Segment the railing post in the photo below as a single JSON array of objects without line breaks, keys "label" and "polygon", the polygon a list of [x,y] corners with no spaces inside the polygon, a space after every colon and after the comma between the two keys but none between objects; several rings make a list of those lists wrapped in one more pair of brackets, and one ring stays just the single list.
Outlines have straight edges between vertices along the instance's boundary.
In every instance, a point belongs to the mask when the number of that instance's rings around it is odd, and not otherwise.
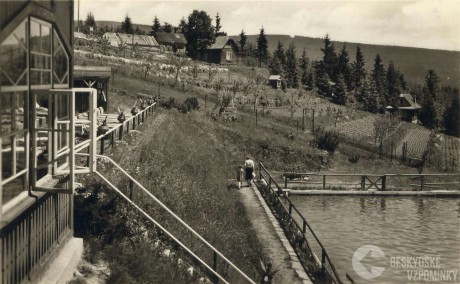
[{"label": "railing post", "polygon": [[262,180],[262,165],[263,164],[259,163],[259,180]]},{"label": "railing post", "polygon": [[101,140],[100,149],[101,155],[104,155],[104,144],[105,136],[103,136]]},{"label": "railing post", "polygon": [[[217,254],[214,250],[213,255],[213,269],[216,273],[217,271]],[[213,281],[214,279],[213,283],[218,284],[219,282],[219,278],[215,276],[213,278]]]},{"label": "railing post", "polygon": [[126,133],[129,133],[129,125],[130,123],[128,119],[127,124],[127,128]]},{"label": "railing post", "polygon": [[420,191],[423,191],[424,185],[424,175],[420,175]]},{"label": "railing post", "polygon": [[305,219],[303,219],[303,226],[302,231],[303,229],[303,233],[305,236],[307,224]]},{"label": "railing post", "polygon": [[293,206],[290,202],[289,205],[289,213],[290,217],[292,213],[292,208]]},{"label": "railing post", "polygon": [[284,188],[286,189],[288,185],[288,178],[285,172],[285,187]]},{"label": "railing post", "polygon": [[382,189],[380,190],[385,191],[386,189],[386,180],[387,176],[385,175],[383,175],[382,178]]},{"label": "railing post", "polygon": [[129,199],[132,200],[133,196],[132,198],[133,192],[134,183],[133,182],[130,178],[129,183]]},{"label": "railing post", "polygon": [[326,186],[326,176],[327,175],[323,174],[323,182],[322,189],[325,190]]},{"label": "railing post", "polygon": [[125,124],[122,123],[119,129],[119,140],[122,140],[123,132],[123,125]]},{"label": "railing post", "polygon": [[112,131],[111,134],[111,145],[113,149],[114,146],[114,137],[115,131]]},{"label": "railing post", "polygon": [[324,247],[322,247],[321,265],[321,269],[323,274],[325,271],[325,262],[326,258],[325,251]]},{"label": "railing post", "polygon": [[366,176],[362,175],[364,176],[361,176],[361,191],[365,191],[365,180]]}]

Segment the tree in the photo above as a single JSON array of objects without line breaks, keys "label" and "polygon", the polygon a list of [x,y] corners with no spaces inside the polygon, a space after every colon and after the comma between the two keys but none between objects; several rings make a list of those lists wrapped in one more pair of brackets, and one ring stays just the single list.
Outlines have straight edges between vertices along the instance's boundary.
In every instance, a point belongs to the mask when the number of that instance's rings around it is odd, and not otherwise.
[{"label": "tree", "polygon": [[357,46],[356,54],[356,58],[355,61],[352,66],[352,76],[353,86],[355,90],[355,94],[357,94],[358,90],[366,80],[367,73],[365,68],[365,64],[364,57],[359,46]]},{"label": "tree", "polygon": [[96,29],[96,24],[94,16],[91,11],[87,15],[84,25],[84,31],[85,33],[89,33],[90,32],[90,28]]},{"label": "tree", "polygon": [[260,31],[259,35],[257,39],[257,57],[259,61],[259,67],[263,66],[262,65],[262,63],[266,63],[268,58],[268,42],[266,36],[264,32],[264,28],[262,27]]},{"label": "tree", "polygon": [[282,41],[278,41],[277,49],[274,51],[273,56],[274,57],[276,57],[282,66],[285,66],[286,62],[286,58],[283,45],[281,42]]},{"label": "tree", "polygon": [[318,94],[325,97],[330,95],[330,90],[329,83],[330,79],[326,71],[323,61],[318,61],[314,63],[315,75],[315,85],[318,91]]},{"label": "tree", "polygon": [[239,36],[240,36],[240,40],[238,42],[240,47],[240,51],[243,52],[245,51],[245,49],[247,41],[247,36],[245,34],[244,30],[242,30]]},{"label": "tree", "polygon": [[281,63],[280,62],[278,57],[273,57],[270,61],[269,68],[270,66],[270,74],[277,75],[282,75],[283,78],[284,76],[283,67]]},{"label": "tree", "polygon": [[187,50],[190,56],[194,59],[196,59],[198,55],[198,50],[205,49],[215,42],[215,38],[214,29],[212,25],[212,21],[208,14],[204,11],[195,10],[188,16],[188,21],[186,25],[184,34],[187,40]]},{"label": "tree", "polygon": [[435,104],[437,96],[439,89],[438,82],[439,84],[439,79],[437,75],[434,70],[429,70],[425,78],[425,84],[423,90],[423,96],[421,104],[422,108],[419,113],[419,117],[422,124],[429,128],[435,128],[438,123],[437,112]]},{"label": "tree", "polygon": [[450,105],[446,110],[443,115],[443,125],[447,134],[452,135],[459,137],[460,135],[460,114],[459,110],[460,106],[459,95],[458,93],[454,95],[452,101]]},{"label": "tree", "polygon": [[320,49],[323,53],[323,62],[325,70],[330,79],[335,82],[337,80],[338,74],[337,59],[337,55],[335,51],[334,46],[331,41],[328,35],[329,34],[327,34],[323,41],[324,43],[324,48]]},{"label": "tree", "polygon": [[361,105],[363,110],[368,111],[374,113],[378,113],[381,108],[381,101],[378,90],[376,86],[374,81],[370,77],[369,79],[364,81],[361,88],[360,89],[360,94],[359,96],[361,100]]},{"label": "tree", "polygon": [[402,91],[401,84],[400,75],[398,70],[396,70],[392,61],[390,61],[386,75],[387,88],[388,94],[389,104],[391,104],[395,102],[398,98]]},{"label": "tree", "polygon": [[307,56],[307,53],[305,48],[303,48],[302,54],[300,59],[299,60],[299,66],[301,74],[301,81],[302,85],[308,85],[309,78],[309,74],[308,70],[309,60]]},{"label": "tree", "polygon": [[155,16],[153,21],[153,25],[151,27],[151,33],[152,35],[157,32],[161,31],[161,27],[159,19]]},{"label": "tree", "polygon": [[352,73],[350,65],[348,52],[347,52],[345,44],[344,44],[338,56],[338,66],[339,72],[343,77],[343,79],[348,91],[351,91],[352,87]]},{"label": "tree", "polygon": [[164,22],[163,29],[164,32],[168,33],[172,33],[173,30],[172,25],[166,22]]},{"label": "tree", "polygon": [[186,18],[181,18],[181,19],[179,23],[178,28],[182,31],[180,32],[185,32],[187,24],[187,23],[185,19]]},{"label": "tree", "polygon": [[215,33],[216,38],[219,34],[219,32],[222,27],[220,23],[221,19],[220,18],[219,13],[217,13],[216,18]]},{"label": "tree", "polygon": [[385,68],[384,68],[380,54],[377,54],[375,59],[374,62],[374,67],[371,73],[371,77],[378,93],[381,101],[385,104],[383,105],[387,105],[389,104],[389,100],[387,91],[386,86],[387,88],[386,79]]},{"label": "tree", "polygon": [[297,88],[299,85],[299,77],[298,66],[297,62],[295,46],[294,42],[291,42],[287,51],[286,52],[285,72],[285,76],[287,84],[287,86],[293,88]]},{"label": "tree", "polygon": [[339,74],[335,87],[335,91],[332,97],[332,102],[333,102],[340,105],[346,105],[347,101],[346,84],[345,86],[344,80],[342,74]]},{"label": "tree", "polygon": [[125,17],[125,19],[122,23],[121,30],[121,32],[129,34],[133,34],[134,31],[131,19],[127,14]]}]

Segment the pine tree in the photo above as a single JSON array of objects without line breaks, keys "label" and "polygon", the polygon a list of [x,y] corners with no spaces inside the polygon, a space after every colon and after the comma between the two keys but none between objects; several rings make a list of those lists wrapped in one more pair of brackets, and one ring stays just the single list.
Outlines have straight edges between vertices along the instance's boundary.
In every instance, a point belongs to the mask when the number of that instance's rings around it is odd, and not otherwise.
[{"label": "pine tree", "polygon": [[222,27],[220,23],[221,21],[219,14],[220,13],[217,13],[216,18],[215,33],[216,38],[219,34],[220,30]]},{"label": "pine tree", "polygon": [[279,57],[272,57],[270,61],[270,74],[275,75],[281,75],[284,80],[284,76],[283,67],[281,63],[278,58]]},{"label": "pine tree", "polygon": [[159,19],[155,15],[153,22],[153,24],[151,28],[152,31],[151,32],[152,35],[157,32],[161,31],[161,27]]},{"label": "pine tree", "polygon": [[347,101],[346,85],[345,85],[343,76],[341,75],[343,74],[339,74],[335,87],[335,91],[332,97],[332,102],[333,102],[340,105],[346,105]]},{"label": "pine tree", "polygon": [[335,82],[336,81],[338,76],[337,61],[337,55],[335,51],[334,46],[329,37],[328,34],[327,34],[323,41],[324,43],[324,48],[320,48],[323,53],[323,61],[325,70],[331,80]]},{"label": "pine tree", "polygon": [[315,77],[315,85],[318,91],[318,94],[325,97],[329,96],[330,92],[330,90],[329,83],[330,79],[326,71],[326,69],[323,61],[318,61],[314,63]]},{"label": "pine tree", "polygon": [[283,44],[282,45],[281,41],[278,41],[277,49],[273,52],[273,57],[276,57],[283,67],[286,63],[286,57]]},{"label": "pine tree", "polygon": [[338,56],[338,67],[340,74],[342,74],[344,81],[348,91],[352,90],[352,73],[350,65],[348,52],[347,52],[345,44],[344,44]]},{"label": "pine tree", "polygon": [[425,84],[423,90],[423,96],[421,104],[422,108],[420,111],[419,117],[422,124],[429,128],[435,128],[438,123],[437,112],[435,104],[439,87],[438,85],[439,79],[437,75],[434,70],[429,70],[425,78]]},{"label": "pine tree", "polygon": [[298,88],[299,86],[299,76],[298,65],[296,55],[295,45],[294,42],[291,42],[287,51],[286,52],[285,72],[285,76],[288,88],[289,87],[294,88]]},{"label": "pine tree", "polygon": [[122,33],[131,34],[133,34],[134,31],[131,19],[127,14],[125,18],[125,19],[122,23],[121,29]]},{"label": "pine tree", "polygon": [[266,62],[268,58],[268,42],[266,36],[264,32],[264,28],[262,27],[260,31],[260,33],[257,40],[257,55],[259,62],[259,67],[263,66],[262,65],[262,63],[266,63]]},{"label": "pine tree", "polygon": [[91,26],[95,31],[96,27],[96,22],[93,14],[91,13],[93,12],[89,12],[87,15],[84,25],[84,32],[89,34]]},{"label": "pine tree", "polygon": [[399,72],[396,70],[392,61],[390,61],[386,75],[387,86],[388,94],[388,100],[389,98],[388,104],[394,104],[398,98],[402,91]]},{"label": "pine tree", "polygon": [[375,59],[374,62],[374,67],[372,71],[371,76],[372,79],[380,98],[379,98],[383,103],[384,105],[388,105],[389,101],[386,88],[387,87],[386,80],[385,68],[384,68],[380,54],[377,54]]},{"label": "pine tree", "polygon": [[240,36],[240,40],[238,42],[240,47],[240,51],[243,52],[245,51],[247,40],[247,36],[245,34],[244,30],[242,30],[239,36]]},{"label": "pine tree", "polygon": [[365,64],[364,57],[359,46],[357,46],[355,61],[352,65],[352,74],[353,86],[356,94],[360,88],[366,80],[367,73],[365,68]]},{"label": "pine tree", "polygon": [[179,23],[178,27],[181,31],[183,33],[187,32],[186,31],[187,22],[186,22],[185,18],[181,18],[180,22]]},{"label": "pine tree", "polygon": [[380,111],[382,107],[381,100],[379,93],[379,91],[373,79],[369,78],[365,83],[363,96],[362,95],[363,100],[362,104],[363,110],[368,111],[374,113],[376,113]]},{"label": "pine tree", "polygon": [[301,81],[302,85],[308,85],[309,75],[308,68],[309,64],[309,60],[307,56],[307,52],[305,48],[303,48],[302,54],[300,59],[299,62],[299,66],[301,74]]},{"label": "pine tree", "polygon": [[172,33],[173,29],[172,25],[166,22],[164,22],[163,29],[164,32],[168,33]]},{"label": "pine tree", "polygon": [[460,107],[459,94],[457,93],[458,94],[454,94],[452,102],[448,108],[446,110],[443,115],[443,125],[447,134],[455,136],[460,137]]}]

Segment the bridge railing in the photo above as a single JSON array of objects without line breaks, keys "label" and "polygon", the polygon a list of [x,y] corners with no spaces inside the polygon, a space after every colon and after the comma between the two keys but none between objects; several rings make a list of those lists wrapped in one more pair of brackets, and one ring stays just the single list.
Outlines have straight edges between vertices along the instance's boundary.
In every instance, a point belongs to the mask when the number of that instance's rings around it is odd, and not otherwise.
[{"label": "bridge railing", "polygon": [[[307,272],[315,276],[315,278],[322,279],[324,283],[343,283],[326,249],[307,221],[298,210],[262,163],[259,163],[260,173],[260,180],[266,181],[266,186],[259,187],[263,196],[271,210],[275,212],[279,222],[299,258],[302,265]],[[353,283],[352,278],[347,274],[349,281]]]}]

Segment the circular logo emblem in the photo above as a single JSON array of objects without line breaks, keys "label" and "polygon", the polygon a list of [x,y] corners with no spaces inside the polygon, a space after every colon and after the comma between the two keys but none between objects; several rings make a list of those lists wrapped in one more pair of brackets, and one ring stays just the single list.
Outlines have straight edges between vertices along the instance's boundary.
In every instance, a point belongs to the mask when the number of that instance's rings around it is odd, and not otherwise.
[{"label": "circular logo emblem", "polygon": [[386,267],[377,267],[371,266],[368,268],[361,263],[364,258],[369,257],[377,259],[383,258],[386,256],[383,252],[379,247],[372,245],[364,245],[357,249],[354,253],[352,259],[352,264],[353,268],[357,274],[361,277],[365,279],[372,279],[377,277],[381,275],[384,271]]}]

